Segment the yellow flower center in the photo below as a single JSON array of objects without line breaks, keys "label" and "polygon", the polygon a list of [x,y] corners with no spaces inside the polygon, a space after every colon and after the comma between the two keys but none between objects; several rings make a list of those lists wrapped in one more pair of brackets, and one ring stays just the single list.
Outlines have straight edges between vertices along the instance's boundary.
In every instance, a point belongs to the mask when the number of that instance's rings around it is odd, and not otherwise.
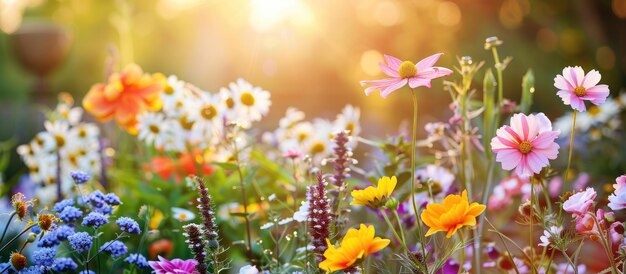
[{"label": "yellow flower center", "polygon": [[354,123],[351,122],[346,125],[346,130],[349,131],[350,134],[352,134],[355,128],[356,127]]},{"label": "yellow flower center", "polygon": [[409,78],[414,77],[417,73],[418,72],[416,66],[415,68],[415,64],[409,61],[404,61],[400,66],[398,70],[399,77],[404,79],[405,78]]},{"label": "yellow flower center", "polygon": [[186,115],[184,115],[180,117],[179,120],[180,125],[186,130],[191,130],[192,126],[193,128],[194,121],[190,121],[188,120]]},{"label": "yellow flower center", "polygon": [[80,138],[85,138],[87,135],[87,133],[85,129],[81,127],[82,128],[79,128],[78,134]]},{"label": "yellow flower center", "polygon": [[588,112],[591,116],[595,116],[599,114],[600,112],[600,108],[596,106],[593,106],[588,109]]},{"label": "yellow flower center", "polygon": [[65,143],[65,138],[63,136],[59,135],[55,135],[54,137],[58,147],[63,147]]},{"label": "yellow flower center", "polygon": [[302,142],[308,138],[310,136],[307,133],[303,132],[302,132],[298,134],[298,141],[301,142]]},{"label": "yellow flower center", "polygon": [[180,213],[178,217],[179,217],[180,220],[185,220],[187,219],[187,215],[184,213]]},{"label": "yellow flower center", "polygon": [[240,99],[243,104],[249,106],[253,106],[255,103],[255,99],[253,95],[249,92],[244,92],[243,94],[242,92]]},{"label": "yellow flower center", "polygon": [[574,94],[579,97],[585,96],[586,94],[587,93],[585,88],[581,86],[579,86],[574,89]]},{"label": "yellow flower center", "polygon": [[323,152],[325,149],[325,145],[323,143],[319,142],[317,143],[315,143],[311,148],[311,153],[315,155],[316,154]]},{"label": "yellow flower center", "polygon": [[518,148],[521,153],[525,154],[529,153],[532,149],[532,144],[528,141],[522,141],[519,145],[519,147]]},{"label": "yellow flower center", "polygon": [[217,111],[213,105],[206,105],[201,109],[200,113],[202,117],[208,120],[210,120],[216,116],[217,112]]},{"label": "yellow flower center", "polygon": [[168,85],[167,84],[164,88],[164,93],[168,95],[170,95],[174,93],[174,88],[172,86]]},{"label": "yellow flower center", "polygon": [[149,129],[152,133],[157,134],[160,132],[160,128],[156,125],[153,124],[149,125]]},{"label": "yellow flower center", "polygon": [[234,106],[234,101],[233,99],[229,97],[229,98],[226,99],[226,104],[229,109],[232,109]]}]

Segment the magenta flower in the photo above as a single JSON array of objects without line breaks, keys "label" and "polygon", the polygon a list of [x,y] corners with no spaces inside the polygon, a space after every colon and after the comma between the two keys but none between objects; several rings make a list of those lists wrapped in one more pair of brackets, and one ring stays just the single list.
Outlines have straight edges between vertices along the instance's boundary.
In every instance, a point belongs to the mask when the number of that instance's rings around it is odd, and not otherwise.
[{"label": "magenta flower", "polygon": [[185,260],[178,259],[174,259],[170,261],[160,256],[158,256],[159,261],[149,261],[149,264],[156,274],[176,274],[180,273],[181,274],[185,273],[198,274],[196,269],[197,261],[193,259]]},{"label": "magenta flower", "polygon": [[431,87],[431,80],[437,78],[452,74],[452,70],[446,68],[433,66],[443,53],[437,53],[421,60],[416,65],[410,61],[402,61],[394,57],[388,55],[384,55],[386,63],[378,63],[383,72],[391,78],[367,81],[361,81],[361,86],[372,85],[364,90],[367,95],[376,90],[380,90],[381,97],[385,98],[394,91],[403,87],[408,83],[409,87],[414,88],[421,86]]},{"label": "magenta flower", "polygon": [[558,154],[559,145],[555,143],[555,139],[559,136],[560,131],[553,131],[550,120],[542,113],[527,115],[519,113],[512,116],[510,126],[506,125],[498,129],[495,136],[491,141],[492,150],[496,154],[496,161],[502,163],[503,170],[511,170],[515,169],[515,173],[521,177],[528,177],[541,171],[541,169],[549,164],[549,160],[555,160]]},{"label": "magenta flower", "polygon": [[583,112],[586,111],[584,100],[589,101],[595,105],[603,104],[610,93],[607,85],[597,85],[601,79],[601,75],[598,71],[594,70],[589,71],[586,75],[581,67],[577,66],[575,67],[567,67],[563,69],[563,75],[557,75],[554,80],[554,86],[560,90],[557,93],[566,105],[571,105],[573,109]]},{"label": "magenta flower", "polygon": [[586,214],[586,213],[592,205],[597,195],[596,191],[593,188],[589,187],[584,191],[579,192],[571,196],[568,200],[563,203],[563,208],[566,212],[574,214],[581,216]]},{"label": "magenta flower", "polygon": [[622,175],[616,179],[616,184],[613,184],[614,190],[613,194],[608,197],[609,201],[608,206],[613,210],[620,210],[626,208],[626,175]]}]

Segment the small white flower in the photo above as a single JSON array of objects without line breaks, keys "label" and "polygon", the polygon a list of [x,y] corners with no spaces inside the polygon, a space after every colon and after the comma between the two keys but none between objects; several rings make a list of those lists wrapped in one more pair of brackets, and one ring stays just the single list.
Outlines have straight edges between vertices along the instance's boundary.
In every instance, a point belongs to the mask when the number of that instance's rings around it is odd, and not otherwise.
[{"label": "small white flower", "polygon": [[562,227],[552,226],[547,230],[544,230],[544,234],[540,238],[541,243],[537,244],[540,246],[548,246],[555,243],[556,239],[558,239],[563,229]]},{"label": "small white flower", "polygon": [[184,222],[193,220],[195,218],[195,214],[192,212],[188,210],[181,208],[176,207],[172,207],[173,217],[179,221],[180,221]]},{"label": "small white flower", "polygon": [[230,119],[234,118],[231,122],[235,122],[246,128],[248,128],[252,122],[258,121],[269,112],[269,108],[271,104],[270,97],[270,93],[259,87],[254,87],[249,83],[242,79],[238,79],[236,82],[229,85],[229,89],[231,94],[227,97],[231,99],[230,104],[233,105],[232,111],[236,114],[236,118],[231,115]]},{"label": "small white flower", "polygon": [[309,209],[310,205],[308,201],[302,201],[298,211],[295,212],[292,218],[298,222],[303,222],[307,221],[309,212]]},{"label": "small white flower", "polygon": [[293,220],[294,222],[294,219],[290,217],[279,221],[278,224],[280,225],[284,225],[292,222]]},{"label": "small white flower", "polygon": [[276,199],[276,195],[274,194],[270,194],[272,195],[268,196],[268,201],[270,201],[270,202]]},{"label": "small white flower", "polygon": [[241,267],[239,271],[239,274],[258,274],[259,272],[259,271],[255,266],[251,265],[247,265],[242,267]]},{"label": "small white flower", "polygon": [[274,227],[274,223],[273,222],[269,222],[265,224],[260,227],[261,230],[266,230],[272,227],[273,225]]}]

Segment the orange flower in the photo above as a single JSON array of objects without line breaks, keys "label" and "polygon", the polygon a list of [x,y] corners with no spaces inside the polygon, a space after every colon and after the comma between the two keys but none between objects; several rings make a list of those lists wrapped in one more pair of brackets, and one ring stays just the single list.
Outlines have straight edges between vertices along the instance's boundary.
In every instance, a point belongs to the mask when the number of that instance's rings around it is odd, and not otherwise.
[{"label": "orange flower", "polygon": [[327,239],[328,247],[324,253],[325,260],[319,264],[319,268],[325,271],[328,273],[349,268],[353,266],[370,254],[380,251],[387,246],[391,241],[387,239],[383,239],[379,237],[375,237],[375,230],[373,226],[368,226],[361,224],[358,230],[353,228],[349,229],[340,244],[338,248],[333,245]]},{"label": "orange flower", "polygon": [[106,83],[100,83],[93,85],[83,100],[83,105],[85,109],[99,120],[104,122],[114,118],[118,124],[132,134],[136,134],[137,115],[147,111],[159,111],[162,105],[160,94],[162,90],[162,85],[163,77],[154,75],[145,74],[139,66],[135,64],[130,64],[120,73],[114,73],[110,75]]},{"label": "orange flower", "polygon": [[[192,153],[184,152],[179,156],[177,160],[173,160],[166,156],[161,156],[153,157],[150,163],[152,171],[158,174],[162,178],[168,180],[173,174],[175,182],[180,182],[185,177],[191,175],[196,175],[198,174],[207,176],[213,173],[213,167],[205,161],[200,150],[194,150]],[[200,171],[197,170],[199,166]]]},{"label": "orange flower", "polygon": [[474,202],[470,204],[467,196],[467,192],[464,190],[461,196],[452,194],[451,194],[444,198],[443,204],[428,204],[426,209],[422,212],[421,217],[422,221],[429,227],[429,229],[425,236],[429,236],[440,231],[447,231],[446,238],[450,238],[457,230],[464,226],[474,226],[476,223],[476,217],[482,213],[487,206]]},{"label": "orange flower", "polygon": [[170,240],[166,239],[161,239],[152,243],[149,247],[148,253],[149,255],[149,259],[156,259],[158,255],[159,256],[169,257],[171,255],[173,248],[172,242]]}]

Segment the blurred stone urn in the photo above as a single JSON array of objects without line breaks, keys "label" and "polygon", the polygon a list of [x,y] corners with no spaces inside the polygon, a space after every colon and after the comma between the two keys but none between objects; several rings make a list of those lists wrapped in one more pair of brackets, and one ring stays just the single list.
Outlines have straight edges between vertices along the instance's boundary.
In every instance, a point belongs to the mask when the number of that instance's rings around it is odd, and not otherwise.
[{"label": "blurred stone urn", "polygon": [[33,98],[35,102],[46,105],[50,105],[54,103],[54,94],[47,81],[48,76],[52,74],[63,62],[69,50],[71,42],[71,37],[68,31],[61,27],[51,22],[25,22],[12,36],[12,45],[15,53],[15,57],[22,66],[37,77],[34,89]]}]

